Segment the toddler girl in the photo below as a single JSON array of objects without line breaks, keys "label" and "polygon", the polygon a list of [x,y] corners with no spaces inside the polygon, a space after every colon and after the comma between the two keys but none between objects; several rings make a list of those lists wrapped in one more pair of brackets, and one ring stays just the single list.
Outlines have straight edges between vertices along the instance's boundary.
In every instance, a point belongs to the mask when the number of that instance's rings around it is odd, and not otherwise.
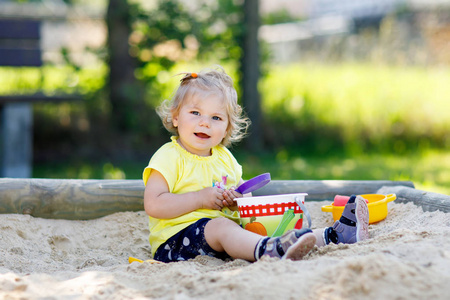
[{"label": "toddler girl", "polygon": [[324,245],[330,242],[354,242],[368,237],[367,228],[368,215],[366,202],[362,199],[352,197],[344,211],[345,219],[326,229],[317,230],[313,233],[310,229],[292,230],[280,237],[268,238],[246,230],[241,227],[235,199],[244,196],[234,190],[242,183],[242,168],[231,153],[226,147],[243,138],[250,123],[243,115],[232,80],[222,68],[211,70],[205,70],[199,73],[186,73],[171,101],[165,100],[157,110],[166,129],[172,133],[171,141],[162,146],[152,157],[143,174],[143,179],[146,186],[144,196],[145,211],[149,215],[150,243],[154,259],[165,262],[193,259],[198,255],[207,255],[224,259],[230,257],[254,261],[267,256],[298,260],[308,253],[315,245]]}]

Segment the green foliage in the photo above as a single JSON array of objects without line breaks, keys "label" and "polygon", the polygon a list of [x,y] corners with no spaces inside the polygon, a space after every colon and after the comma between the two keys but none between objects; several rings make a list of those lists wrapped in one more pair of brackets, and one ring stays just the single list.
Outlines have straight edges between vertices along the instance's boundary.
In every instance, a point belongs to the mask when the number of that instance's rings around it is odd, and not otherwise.
[{"label": "green foliage", "polygon": [[292,15],[286,8],[282,8],[282,9],[272,12],[266,14],[261,16],[261,23],[264,25],[272,25],[276,24],[293,22],[297,22],[302,20],[302,18],[292,16]]},{"label": "green foliage", "polygon": [[[94,68],[85,68],[77,70],[69,66],[63,67],[45,66],[40,68],[24,68],[0,67],[0,80],[3,84],[0,87],[0,94],[32,94],[38,92],[42,92],[47,95],[62,94],[80,94],[84,96],[83,101],[80,106],[80,102],[60,104],[38,103],[34,106],[35,111],[43,115],[43,120],[50,121],[51,119],[60,120],[66,118],[68,114],[91,114],[96,116],[108,114],[109,110],[108,104],[105,98],[100,95],[105,83],[107,69],[103,66]],[[49,126],[54,128],[54,124]]]},{"label": "green foliage", "polygon": [[138,5],[134,5],[131,11],[131,16],[133,32],[130,38],[131,47],[130,51],[140,62],[140,67],[136,73],[139,79],[149,82],[155,82],[160,71],[168,71],[178,62],[191,60],[200,57],[207,59],[213,57],[217,61],[238,60],[241,54],[239,43],[241,32],[241,13],[240,6],[235,4],[232,0],[222,0],[212,4],[201,1],[195,3],[175,0],[167,1],[160,0],[155,8],[146,11]]},{"label": "green foliage", "polygon": [[28,67],[15,68],[13,67],[0,67],[0,77],[2,84],[0,87],[0,94],[29,94],[41,91],[47,94],[64,93],[68,94],[73,93],[88,94],[95,93],[105,86],[106,67],[85,68],[77,70],[69,66],[62,67],[46,66],[40,68]]},{"label": "green foliage", "polygon": [[213,58],[216,63],[221,63],[229,61],[237,61],[241,55],[239,43],[241,32],[241,12],[240,5],[231,0],[223,0],[215,2],[200,1],[190,2],[175,0],[157,0],[151,8],[145,6],[138,2],[130,5],[129,20],[132,31],[129,40],[130,49],[129,53],[137,60],[138,65],[134,73],[137,79],[145,85],[144,106],[136,113],[136,117],[128,116],[135,124],[133,132],[142,131],[142,133],[153,137],[161,135],[160,122],[148,122],[149,118],[158,119],[153,109],[162,101],[161,92],[167,82],[175,73],[173,69],[178,64],[200,58],[206,60]]}]

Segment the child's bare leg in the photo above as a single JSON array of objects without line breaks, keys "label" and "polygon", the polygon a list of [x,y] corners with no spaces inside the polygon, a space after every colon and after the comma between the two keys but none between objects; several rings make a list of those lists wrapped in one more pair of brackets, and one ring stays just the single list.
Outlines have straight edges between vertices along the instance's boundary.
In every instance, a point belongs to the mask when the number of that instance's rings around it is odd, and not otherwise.
[{"label": "child's bare leg", "polygon": [[211,248],[219,252],[225,252],[232,257],[244,259],[250,261],[254,261],[264,256],[276,257],[284,259],[299,260],[303,258],[314,246],[316,238],[310,229],[295,230],[291,230],[279,237],[264,237],[243,229],[238,225],[232,221],[224,218],[210,220],[206,225],[204,231],[205,239]]},{"label": "child's bare leg", "polygon": [[262,236],[244,229],[234,222],[225,218],[216,218],[218,219],[213,219],[207,223],[204,230],[205,238],[210,247],[219,252],[226,252],[230,257],[244,259],[250,261],[255,261],[254,252],[257,244],[262,237]]}]

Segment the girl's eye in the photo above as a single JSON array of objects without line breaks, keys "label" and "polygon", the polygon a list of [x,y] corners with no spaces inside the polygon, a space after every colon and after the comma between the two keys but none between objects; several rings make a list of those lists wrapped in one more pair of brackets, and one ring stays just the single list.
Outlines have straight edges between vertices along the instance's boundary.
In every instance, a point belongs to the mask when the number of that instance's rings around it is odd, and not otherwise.
[{"label": "girl's eye", "polygon": [[199,112],[197,111],[192,111],[191,114],[195,115],[199,115]]},{"label": "girl's eye", "polygon": [[221,118],[217,116],[213,116],[212,119],[215,120],[220,121],[221,119]]}]

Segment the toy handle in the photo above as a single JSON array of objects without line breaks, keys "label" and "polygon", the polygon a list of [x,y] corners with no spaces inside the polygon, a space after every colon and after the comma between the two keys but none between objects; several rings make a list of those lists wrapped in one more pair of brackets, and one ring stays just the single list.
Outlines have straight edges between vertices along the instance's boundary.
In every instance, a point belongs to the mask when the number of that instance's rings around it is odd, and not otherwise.
[{"label": "toy handle", "polygon": [[396,194],[390,194],[386,196],[386,202],[390,202],[396,200]]},{"label": "toy handle", "polygon": [[331,205],[324,205],[326,206],[322,206],[321,209],[323,212],[333,212],[333,206]]},{"label": "toy handle", "polygon": [[311,216],[308,210],[304,204],[302,203],[301,199],[298,199],[298,197],[295,197],[296,202],[300,207],[304,214],[307,218],[308,222],[308,228],[311,228],[312,224]]}]

